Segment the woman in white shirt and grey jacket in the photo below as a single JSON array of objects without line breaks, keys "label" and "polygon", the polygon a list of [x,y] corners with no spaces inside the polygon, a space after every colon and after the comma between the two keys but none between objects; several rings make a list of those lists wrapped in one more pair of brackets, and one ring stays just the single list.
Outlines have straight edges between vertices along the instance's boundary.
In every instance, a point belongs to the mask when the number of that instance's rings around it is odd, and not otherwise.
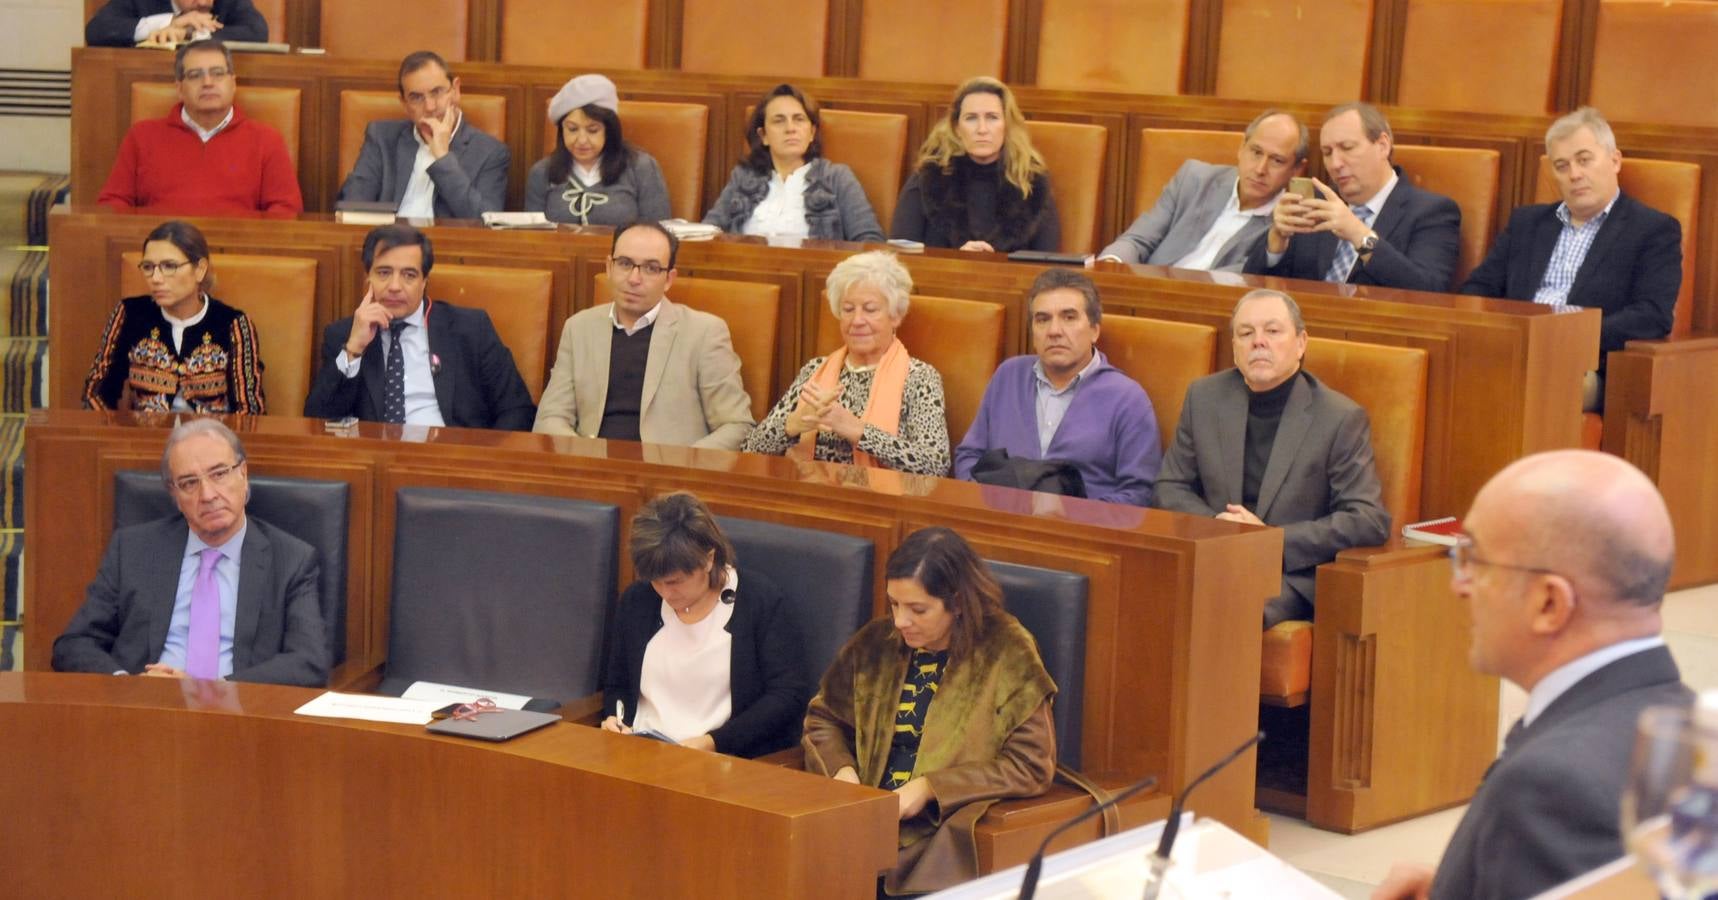
[{"label": "woman in white shirt and grey jacket", "polygon": [[773,237],[882,242],[885,237],[860,183],[848,166],[822,158],[819,136],[820,118],[817,108],[797,87],[781,83],[767,92],[754,108],[746,133],[750,152],[733,170],[728,183],[703,221],[729,232]]}]

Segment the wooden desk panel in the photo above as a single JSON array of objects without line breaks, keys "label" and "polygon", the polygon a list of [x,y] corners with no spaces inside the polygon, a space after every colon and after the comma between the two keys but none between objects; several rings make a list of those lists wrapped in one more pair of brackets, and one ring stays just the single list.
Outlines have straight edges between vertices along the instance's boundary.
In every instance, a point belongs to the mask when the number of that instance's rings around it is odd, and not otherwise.
[{"label": "wooden desk panel", "polygon": [[[134,895],[425,896],[530,896],[872,897],[877,871],[895,863],[896,801],[884,792],[750,761],[676,748],[563,722],[500,745],[431,735],[420,727],[298,717],[291,711],[319,692],[309,689],[87,675],[2,673],[0,682],[0,790],[13,814],[0,821],[0,836],[12,857],[7,882],[23,896],[69,896]],[[42,828],[43,817],[75,824],[70,828]]]}]

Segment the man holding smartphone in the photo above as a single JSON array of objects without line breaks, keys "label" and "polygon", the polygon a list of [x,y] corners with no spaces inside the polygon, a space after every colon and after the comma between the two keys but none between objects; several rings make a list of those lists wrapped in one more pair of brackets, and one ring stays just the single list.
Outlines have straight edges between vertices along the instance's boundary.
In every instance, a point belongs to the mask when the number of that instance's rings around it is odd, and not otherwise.
[{"label": "man holding smartphone", "polygon": [[1460,208],[1449,198],[1416,188],[1391,161],[1393,134],[1383,114],[1368,103],[1351,103],[1332,108],[1320,130],[1320,147],[1325,173],[1336,183],[1333,188],[1316,179],[1294,179],[1274,209],[1271,226],[1250,252],[1244,271],[1249,273],[1437,292],[1449,291],[1460,251]]}]

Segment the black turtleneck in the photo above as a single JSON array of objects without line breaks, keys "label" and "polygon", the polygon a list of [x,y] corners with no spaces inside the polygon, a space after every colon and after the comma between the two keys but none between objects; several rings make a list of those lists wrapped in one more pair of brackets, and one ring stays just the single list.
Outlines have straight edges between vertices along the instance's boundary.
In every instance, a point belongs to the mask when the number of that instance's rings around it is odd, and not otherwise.
[{"label": "black turtleneck", "polygon": [[1243,475],[1243,506],[1256,514],[1261,483],[1268,463],[1283,412],[1294,385],[1301,379],[1301,370],[1297,371],[1278,386],[1262,392],[1249,392]]}]

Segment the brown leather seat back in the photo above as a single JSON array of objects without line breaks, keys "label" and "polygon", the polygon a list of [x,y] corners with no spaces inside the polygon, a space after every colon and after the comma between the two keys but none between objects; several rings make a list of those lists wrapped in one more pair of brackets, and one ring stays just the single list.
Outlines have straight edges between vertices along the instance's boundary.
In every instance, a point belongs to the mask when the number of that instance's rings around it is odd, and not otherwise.
[{"label": "brown leather seat back", "polygon": [[1393,159],[1416,187],[1447,196],[1456,202],[1461,211],[1460,256],[1452,285],[1460,285],[1488,250],[1494,230],[1499,174],[1499,153],[1488,149],[1398,145],[1393,148]]},{"label": "brown leather seat back", "polygon": [[[339,176],[342,180],[353,170],[362,147],[365,129],[371,122],[407,118],[398,91],[342,90],[340,96],[339,143]],[[467,93],[462,91],[460,108],[464,119],[461,128],[473,126],[499,140],[506,141],[506,100],[505,96]]]},{"label": "brown leather seat back", "polygon": [[1372,29],[1373,0],[1222,0],[1216,87],[1216,96],[1259,100],[1339,103],[1366,96]]},{"label": "brown leather seat back", "polygon": [[286,25],[286,0],[254,0],[253,4],[257,11],[262,14],[268,25],[268,35],[267,40],[273,42],[287,42]]},{"label": "brown leather seat back", "polygon": [[[942,378],[951,444],[958,444],[975,418],[989,380],[1004,357],[1005,308],[993,303],[913,294],[907,316],[896,333],[911,355],[935,367]],[[821,312],[817,335],[817,355],[825,355],[842,345],[838,322],[825,302],[820,304]]]},{"label": "brown leather seat back", "polygon": [[[583,70],[642,70],[647,64],[649,0],[500,0],[500,62],[512,64],[564,67],[576,66]],[[577,41],[568,42],[574,34]]]},{"label": "brown leather seat back", "polygon": [[[746,75],[766,75],[783,79],[819,77],[824,74],[828,32],[828,0],[682,0],[680,70],[685,72]],[[758,42],[767,30],[767,51]]]},{"label": "brown leather seat back", "polygon": [[[443,264],[434,266],[429,279],[428,296],[464,307],[483,309],[488,313],[501,340],[511,352],[514,362],[535,402],[540,398],[545,381],[553,276],[549,270],[475,265]],[[434,328],[433,316],[429,328]]]},{"label": "brown leather seat back", "polygon": [[1397,528],[1419,519],[1426,407],[1427,353],[1422,349],[1309,337],[1304,363],[1306,370],[1332,389],[1349,397],[1365,410],[1370,420],[1373,452],[1382,489],[1383,502]]},{"label": "brown leather seat back", "polygon": [[619,115],[626,141],[654,156],[662,170],[674,217],[696,221],[700,218],[708,125],[708,107],[701,104],[687,103],[620,100]]},{"label": "brown leather seat back", "polygon": [[1103,191],[1108,129],[1098,125],[1049,121],[1033,121],[1030,127],[1033,142],[1045,158],[1050,174],[1061,225],[1061,252],[1086,254],[1094,251]]},{"label": "brown leather seat back", "polygon": [[1041,87],[1074,90],[1096,90],[1168,95],[1180,94],[1185,64],[1189,0],[1043,0],[1038,33],[1036,84]]},{"label": "brown leather seat back", "polygon": [[[279,415],[299,415],[307,396],[313,370],[316,339],[314,320],[317,283],[316,259],[284,256],[212,253],[209,263],[217,281],[211,295],[244,312],[253,324],[263,368],[263,386],[267,412]],[[123,296],[148,294],[148,286],[136,268],[142,253],[128,250],[121,255],[120,283]]]},{"label": "brown leather seat back", "polygon": [[903,178],[908,130],[907,116],[901,114],[825,109],[820,112],[822,124],[820,136],[824,156],[832,161],[848,165],[862,186],[882,228],[887,233]]},{"label": "brown leather seat back", "polygon": [[[1618,178],[1621,190],[1642,203],[1676,218],[1682,226],[1682,280],[1675,307],[1671,337],[1684,337],[1690,333],[1692,326],[1692,308],[1696,267],[1701,169],[1698,164],[1678,161],[1625,157]],[[1547,157],[1542,155],[1539,162],[1535,202],[1544,203],[1558,202],[1560,198]]]},{"label": "brown leather seat back", "polygon": [[1402,61],[1396,102],[1403,106],[1504,114],[1543,115],[1552,106],[1564,0],[1408,0]]},{"label": "brown leather seat back", "polygon": [[[727,323],[735,353],[740,358],[742,383],[751,401],[753,419],[761,420],[778,398],[774,375],[776,371],[781,297],[780,286],[766,283],[678,276],[669,292],[673,302],[720,317]],[[611,297],[607,274],[599,272],[595,277],[595,298]]]},{"label": "brown leather seat back", "polygon": [[1141,130],[1140,152],[1137,164],[1131,220],[1154,207],[1164,188],[1185,161],[1191,159],[1214,164],[1235,166],[1243,136],[1241,132],[1149,128]]},{"label": "brown leather seat back", "polygon": [[915,0],[864,0],[862,12],[858,77],[869,80],[924,82],[956,84],[976,75],[1003,77],[1007,46],[1009,0],[938,0],[933,4]]},{"label": "brown leather seat back", "polygon": [[1188,386],[1197,379],[1213,372],[1218,329],[1208,325],[1120,315],[1105,315],[1102,319],[1099,346],[1110,363],[1142,385],[1152,403],[1163,448],[1167,449],[1178,425]]},{"label": "brown leather seat back", "polygon": [[1704,0],[1600,0],[1592,62],[1589,102],[1615,121],[1718,127],[1718,4]]},{"label": "brown leather seat back", "polygon": [[[280,133],[286,145],[291,163],[296,171],[300,148],[301,89],[266,86],[249,86],[241,84],[236,89],[234,103],[245,116],[268,125]],[[175,85],[167,82],[133,82],[131,86],[131,122],[166,117],[180,100]]]},{"label": "brown leather seat back", "polygon": [[387,16],[385,22],[377,21],[383,9],[375,4],[350,0],[320,0],[320,45],[329,56],[399,59],[419,50],[433,50],[451,63],[467,60],[469,0],[416,0],[408,7],[397,8],[400,14]]}]

